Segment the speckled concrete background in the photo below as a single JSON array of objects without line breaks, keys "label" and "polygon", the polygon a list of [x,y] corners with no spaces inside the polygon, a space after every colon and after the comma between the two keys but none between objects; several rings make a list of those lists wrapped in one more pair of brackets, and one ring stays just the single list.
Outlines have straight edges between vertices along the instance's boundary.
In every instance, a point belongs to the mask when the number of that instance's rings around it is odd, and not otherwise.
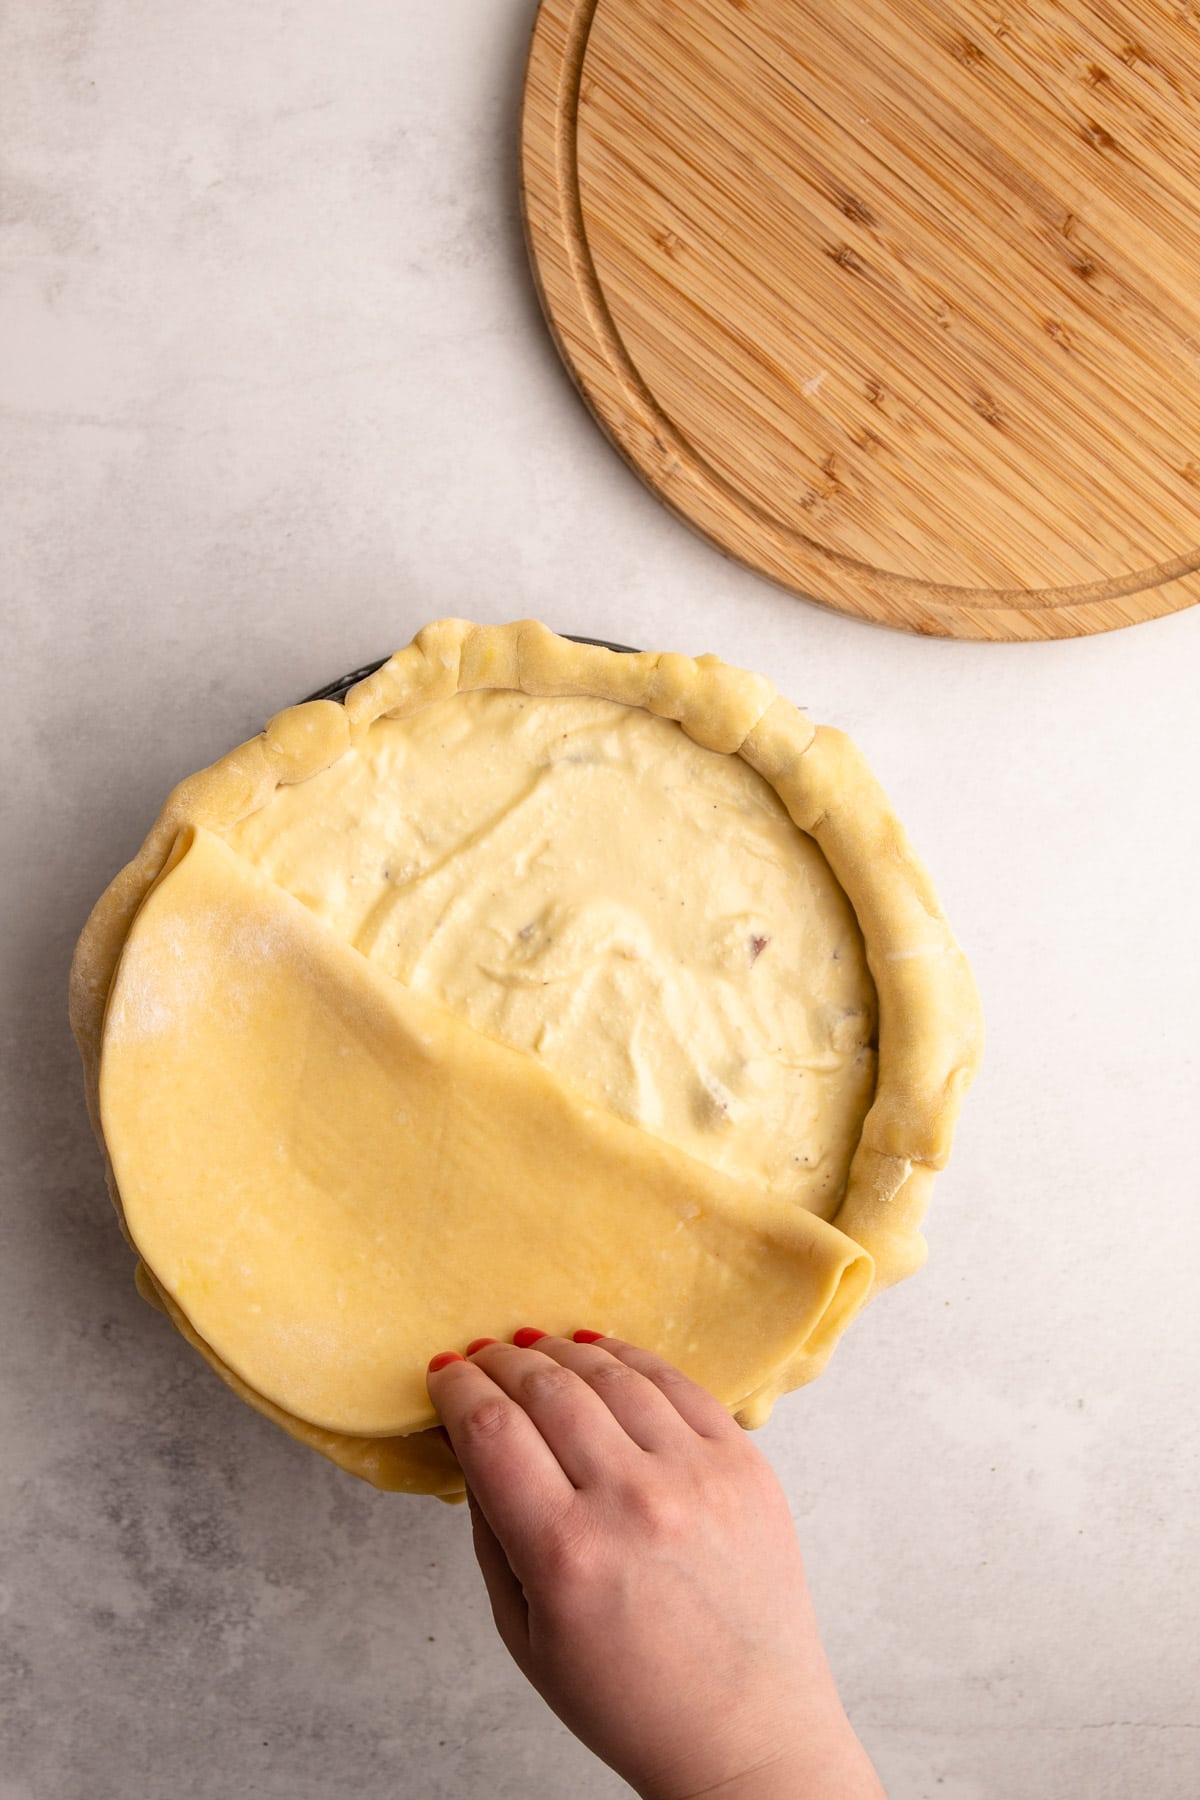
[{"label": "speckled concrete background", "polygon": [[1195,1670],[1197,1465],[1196,893],[1199,611],[1088,644],[1009,649],[913,642],[819,614],[723,562],[655,507],[596,434],[555,361],[527,279],[515,203],[515,108],[530,0],[280,0],[269,8],[219,0],[10,0],[0,32],[4,190],[0,300],[3,424],[3,1110],[0,1611],[1,1800],[341,1800],[506,1800],[622,1792],[527,1694],[493,1638],[461,1514],[360,1489],[244,1412],[134,1294],[86,1123],[63,997],[71,945],[91,900],[139,840],[170,782],[256,728],[272,710],[451,610],[496,619],[533,612],[564,628],[722,655],[769,670],[792,696],[859,737],[932,865],[978,968],[990,1019],[990,1055],[932,1217],[930,1268],[867,1315],[817,1387],[786,1402],[761,1440],[788,1484],[842,1688],[896,1800],[1190,1800],[1200,1789]]}]

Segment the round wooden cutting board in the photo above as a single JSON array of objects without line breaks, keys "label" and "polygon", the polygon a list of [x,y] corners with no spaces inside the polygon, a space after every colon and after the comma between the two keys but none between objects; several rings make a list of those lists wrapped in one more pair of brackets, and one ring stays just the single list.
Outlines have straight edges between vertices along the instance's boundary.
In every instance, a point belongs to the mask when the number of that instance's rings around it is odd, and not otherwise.
[{"label": "round wooden cutting board", "polygon": [[527,229],[547,315],[571,372],[610,438],[663,501],[725,551],[790,588],[854,615],[924,633],[988,639],[1067,637],[1156,617],[1200,600],[1200,3],[1141,0],[542,0],[524,97],[523,160]]}]

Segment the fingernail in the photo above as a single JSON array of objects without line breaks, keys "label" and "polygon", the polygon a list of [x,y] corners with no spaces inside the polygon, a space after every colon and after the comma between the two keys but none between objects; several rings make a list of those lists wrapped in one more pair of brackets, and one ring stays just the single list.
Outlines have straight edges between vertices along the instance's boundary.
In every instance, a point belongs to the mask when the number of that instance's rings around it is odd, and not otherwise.
[{"label": "fingernail", "polygon": [[536,1328],[528,1327],[517,1330],[513,1335],[512,1341],[515,1346],[524,1348],[532,1346],[550,1334]]},{"label": "fingernail", "polygon": [[584,1344],[590,1344],[601,1340],[606,1334],[591,1330],[582,1329],[573,1332],[573,1342]]},{"label": "fingernail", "polygon": [[451,1364],[465,1359],[459,1352],[448,1351],[435,1355],[429,1362],[428,1369],[430,1373],[439,1371]]},{"label": "fingernail", "polygon": [[485,1336],[473,1340],[467,1347],[467,1356],[473,1355],[484,1347],[491,1345],[498,1341],[494,1338]]}]

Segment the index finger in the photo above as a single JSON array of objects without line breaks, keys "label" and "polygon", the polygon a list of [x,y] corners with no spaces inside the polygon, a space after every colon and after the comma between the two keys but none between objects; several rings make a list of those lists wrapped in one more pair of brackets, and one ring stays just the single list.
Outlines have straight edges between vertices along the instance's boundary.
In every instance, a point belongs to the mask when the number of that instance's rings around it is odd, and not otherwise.
[{"label": "index finger", "polygon": [[468,1485],[497,1537],[508,1552],[528,1543],[568,1506],[576,1491],[529,1415],[473,1362],[461,1358],[427,1372],[428,1391],[446,1429]]}]

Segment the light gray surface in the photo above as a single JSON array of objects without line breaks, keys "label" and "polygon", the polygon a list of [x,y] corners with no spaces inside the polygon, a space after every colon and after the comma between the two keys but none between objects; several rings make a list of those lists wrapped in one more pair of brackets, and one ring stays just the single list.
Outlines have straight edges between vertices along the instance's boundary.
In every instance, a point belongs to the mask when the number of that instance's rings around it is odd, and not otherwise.
[{"label": "light gray surface", "polygon": [[769,671],[793,697],[857,735],[895,799],[977,964],[989,1018],[990,1054],[931,1218],[932,1263],[863,1318],[818,1386],[784,1403],[762,1441],[787,1482],[846,1700],[897,1800],[1191,1800],[1200,1787],[1195,1675],[1197,1463],[1196,897],[1199,610],[1107,639],[1039,648],[965,647],[887,635],[805,607],[722,561],[657,508],[597,435],[554,359],[526,275],[515,201],[515,106],[530,0],[287,0],[268,8],[231,0],[11,0],[0,44],[7,168],[2,299],[4,572],[2,1405],[4,1509],[0,1533],[1,1800],[125,1800],[129,1796],[494,1800],[623,1792],[541,1709],[494,1642],[461,1515],[433,1504],[379,1497],[301,1451],[238,1405],[135,1297],[87,1128],[63,1004],[69,951],[89,904],[141,837],[167,787],[324,679],[397,646],[430,616],[538,614],[562,628],[721,655]]}]

